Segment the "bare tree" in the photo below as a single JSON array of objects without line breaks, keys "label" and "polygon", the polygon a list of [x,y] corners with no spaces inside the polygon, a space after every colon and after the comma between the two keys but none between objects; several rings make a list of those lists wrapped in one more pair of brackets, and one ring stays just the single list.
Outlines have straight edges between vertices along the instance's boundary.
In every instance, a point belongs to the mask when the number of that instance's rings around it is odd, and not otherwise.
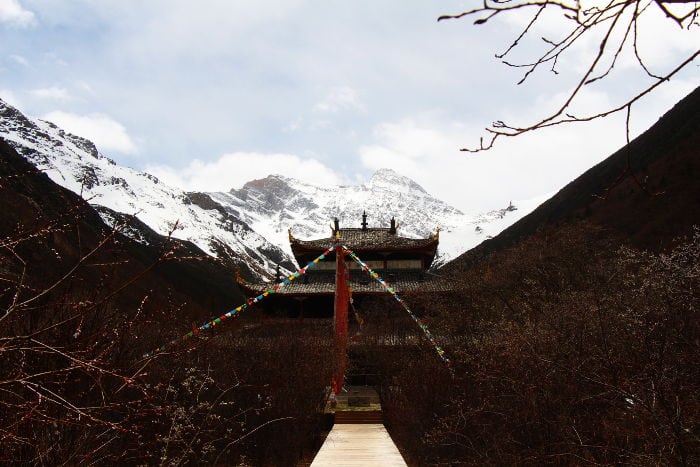
[{"label": "bare tree", "polygon": [[[629,142],[629,117],[632,106],[640,99],[657,88],[690,64],[699,56],[700,48],[674,64],[671,69],[663,72],[653,71],[650,63],[639,50],[638,39],[643,27],[639,22],[642,17],[648,17],[654,9],[659,8],[668,20],[687,33],[689,42],[693,40],[690,31],[700,25],[698,20],[699,2],[689,0],[604,0],[600,2],[585,2],[581,0],[484,0],[481,6],[457,14],[440,16],[438,20],[456,19],[469,16],[476,17],[474,25],[483,25],[495,17],[505,15],[529,15],[529,20],[505,51],[495,55],[507,66],[526,70],[518,84],[522,84],[540,67],[549,67],[550,71],[558,75],[559,60],[576,45],[593,38],[598,47],[583,72],[561,103],[552,113],[533,123],[522,126],[515,126],[500,120],[493,122],[486,130],[489,134],[486,138],[482,137],[478,148],[463,148],[462,151],[477,152],[492,148],[498,138],[516,136],[539,129],[572,122],[589,121],[623,111],[627,112],[627,138]],[[571,108],[574,100],[586,86],[608,77],[625,50],[631,48],[636,61],[650,81],[622,103],[583,115],[573,115]],[[546,37],[541,38],[546,45],[542,53],[523,63],[511,60],[512,53],[529,36],[533,35],[536,25],[541,25],[546,14],[554,11],[560,13],[562,24],[569,24],[568,31],[562,37],[554,39]]]},{"label": "bare tree", "polygon": [[[330,340],[313,327],[281,323],[276,333],[261,325],[266,334],[257,339],[241,336],[232,325],[144,359],[143,353],[184,334],[189,319],[202,319],[240,296],[220,290],[232,285],[230,271],[192,246],[169,236],[164,237],[145,230],[136,242],[123,233],[133,234],[127,216],[111,215],[113,227],[109,227],[85,200],[53,184],[0,139],[0,384],[0,465],[181,465],[185,464],[228,465],[292,465],[314,446],[323,427],[326,387],[331,374]],[[199,288],[205,282],[215,284],[205,298],[191,290],[193,284]]]}]

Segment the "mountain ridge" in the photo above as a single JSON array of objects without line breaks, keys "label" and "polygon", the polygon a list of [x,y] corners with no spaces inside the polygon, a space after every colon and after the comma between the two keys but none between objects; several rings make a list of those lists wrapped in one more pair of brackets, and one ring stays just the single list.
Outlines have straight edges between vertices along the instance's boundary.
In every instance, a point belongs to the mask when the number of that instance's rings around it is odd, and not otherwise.
[{"label": "mountain ridge", "polygon": [[[294,267],[289,257],[234,216],[228,214],[204,195],[194,195],[163,183],[155,176],[119,165],[99,152],[93,143],[86,139],[66,132],[50,122],[25,117],[16,109],[0,101],[0,135],[22,156],[48,175],[54,182],[84,197],[94,206],[102,206],[127,215],[133,215],[156,232],[192,242],[209,255],[218,257],[247,276],[256,278],[265,277],[280,263],[289,270]],[[104,219],[108,223],[111,218],[107,215]]]},{"label": "mountain ridge", "polygon": [[[370,227],[387,226],[392,216],[399,222],[401,235],[424,238],[441,228],[441,244],[435,266],[443,263],[498,232],[535,207],[534,203],[526,202],[472,216],[467,215],[427,193],[418,183],[388,168],[377,170],[366,183],[333,187],[321,186],[280,175],[273,175],[247,182],[243,187],[225,192],[187,192],[163,182],[153,175],[122,166],[100,153],[97,147],[87,139],[69,133],[50,122],[27,117],[18,110],[0,100],[0,134],[15,150],[59,184],[82,196],[95,206],[106,222],[115,222],[109,210],[134,217],[157,232],[192,242],[209,255],[217,256],[231,266],[241,270],[244,277],[259,279],[270,278],[279,263],[287,272],[296,269],[287,238],[289,227],[298,238],[323,238],[329,236],[328,225],[336,216],[344,226],[359,226],[362,213],[367,211]],[[138,233],[138,223],[128,230],[137,241],[147,237]]]},{"label": "mountain ridge", "polygon": [[330,237],[329,225],[335,217],[343,227],[360,227],[363,213],[367,213],[368,227],[387,227],[392,217],[398,222],[400,235],[414,238],[425,237],[434,234],[437,229],[441,229],[441,241],[435,266],[442,264],[513,222],[534,208],[542,199],[530,200],[473,216],[468,215],[427,193],[419,184],[391,169],[379,169],[366,183],[331,187],[317,185],[276,174],[245,183],[239,190],[234,188],[226,192],[209,192],[208,195],[230,213],[238,216],[250,226],[291,255],[288,243],[288,228],[296,238],[308,239]]},{"label": "mountain ridge", "polygon": [[[110,295],[107,284],[116,289],[114,300],[120,306],[135,308],[154,289],[162,290],[162,296],[154,296],[149,300],[163,303],[172,298],[187,319],[198,320],[208,317],[212,309],[219,310],[240,302],[243,298],[232,277],[231,270],[206,255],[192,243],[162,236],[133,217],[110,211],[114,223],[104,223],[106,207],[94,207],[70,190],[63,188],[37,169],[4,141],[0,140],[0,205],[3,209],[0,228],[6,247],[0,273],[5,283],[23,283],[18,277],[26,273],[27,282],[20,291],[24,294],[49,288],[53,284],[63,284],[59,278],[67,271],[74,270],[73,280],[85,284],[77,295]],[[116,222],[135,228],[141,238],[133,239],[128,228],[112,229]],[[12,264],[21,263],[23,257],[25,272],[14,268]],[[0,295],[6,301],[8,289],[4,289]],[[138,283],[132,283],[132,276],[140,278]],[[122,290],[120,282],[131,286]]]}]

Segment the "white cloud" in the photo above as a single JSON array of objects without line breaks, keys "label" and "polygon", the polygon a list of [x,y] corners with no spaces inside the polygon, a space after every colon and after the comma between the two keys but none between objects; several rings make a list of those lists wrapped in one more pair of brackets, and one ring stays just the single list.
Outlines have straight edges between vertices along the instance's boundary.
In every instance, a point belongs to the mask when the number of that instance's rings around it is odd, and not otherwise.
[{"label": "white cloud", "polygon": [[[555,120],[567,118],[567,114],[579,118],[583,118],[599,114],[619,106],[620,102],[612,101],[608,93],[588,87],[583,87],[577,93],[575,97],[562,115]],[[539,94],[533,104],[533,108],[525,117],[512,112],[504,118],[506,124],[522,127],[529,127],[541,119],[548,118],[562,107],[570,96],[570,91],[565,92]],[[628,99],[627,95],[620,93],[615,98]]]},{"label": "white cloud", "polygon": [[15,54],[12,54],[8,57],[16,63],[20,65],[25,67],[29,67],[30,65],[28,60],[23,56]]},{"label": "white cloud", "polygon": [[374,136],[380,140],[385,145],[411,159],[417,159],[431,154],[454,150],[458,147],[449,135],[456,136],[467,131],[466,125],[455,122],[443,122],[444,128],[438,123],[439,117],[424,116],[418,119],[407,118],[400,121],[380,124],[374,131]]},{"label": "white cloud", "polygon": [[[620,80],[635,85],[647,79],[646,73],[639,64],[634,52],[633,43],[636,32],[637,50],[644,63],[653,74],[665,75],[696,51],[700,36],[700,27],[681,27],[673,20],[667,17],[653,2],[638,15],[636,28],[628,30],[635,4],[626,4],[627,11],[620,18],[607,41],[606,50],[591,76],[598,76],[604,73],[610,65],[623,39],[627,34],[625,46],[617,58],[613,69],[604,81]],[[598,54],[600,45],[611,25],[609,20],[589,29],[575,40],[556,60],[556,69],[559,73],[556,77],[549,72],[550,64],[545,63],[538,72],[527,78],[530,84],[545,75],[547,79],[570,80],[572,85],[586,73]],[[579,27],[577,21],[565,18],[566,12],[555,7],[545,10],[523,38],[519,39],[517,47],[512,49],[507,57],[509,62],[521,64],[532,63],[551,46],[541,38],[560,42]],[[524,30],[537,11],[534,5],[529,12],[520,9],[499,16],[501,24],[510,32],[499,37],[499,41],[506,39],[497,46],[502,53],[520,31]],[[685,4],[664,3],[665,7],[675,9],[680,18],[696,8],[692,2]],[[580,5],[584,11],[590,8],[602,8],[609,3],[602,0],[587,0]],[[493,19],[484,28],[497,28],[499,20]],[[529,68],[523,68],[523,74]]]},{"label": "white cloud", "polygon": [[[448,7],[440,0],[417,1],[415,8],[404,8],[403,2],[310,2],[306,0],[263,0],[259,2],[156,0],[134,4],[117,0],[67,2],[18,0],[25,8],[34,9],[42,27],[29,32],[0,23],[9,40],[0,41],[7,67],[0,84],[30,102],[36,115],[60,108],[85,114],[98,110],[120,118],[117,129],[128,152],[135,147],[124,127],[148,136],[138,142],[141,166],[159,167],[183,184],[206,186],[210,181],[223,190],[268,173],[284,172],[303,178],[314,170],[309,166],[299,173],[281,163],[275,154],[300,154],[295,161],[301,168],[309,158],[324,162],[318,173],[355,174],[388,165],[414,178],[433,194],[466,209],[475,205],[490,207],[521,196],[536,196],[535,189],[578,174],[566,161],[575,161],[578,169],[591,165],[578,160],[605,155],[624,139],[624,123],[608,119],[599,132],[578,126],[499,142],[495,151],[474,155],[457,152],[460,147],[477,145],[483,126],[498,118],[514,124],[530,122],[561,102],[536,100],[538,94],[556,95],[569,88],[586,47],[569,50],[556,77],[545,66],[522,86],[513,85],[524,71],[505,66],[493,57],[517,38],[516,18],[523,27],[530,18],[517,13],[495,18],[483,27],[471,27],[469,19],[436,23],[439,14],[460,11],[459,5]],[[560,38],[568,26],[557,15],[523,40],[514,61],[526,60],[547,44],[540,37]],[[639,76],[622,69],[622,79],[600,80],[606,95],[593,96],[599,104],[609,95],[613,104],[640,85]],[[70,108],[57,105],[62,101],[40,100],[25,91],[48,85],[66,86],[73,98]],[[640,42],[641,53],[676,59],[678,46],[666,50],[666,35],[651,33],[650,44]],[[246,148],[255,156],[245,160],[240,156],[227,166],[219,156],[233,148]],[[650,111],[647,119],[634,108],[632,122],[635,128],[661,115]],[[584,93],[572,111],[580,114],[594,104]],[[698,66],[684,74],[689,82],[698,83]],[[203,177],[189,161],[199,156]],[[112,109],[124,108],[125,101],[132,110],[128,115]],[[77,128],[70,130],[97,140],[94,135]],[[685,41],[685,48],[696,48],[697,41]],[[438,108],[441,115],[424,115]],[[661,112],[669,108],[659,99]],[[169,167],[187,167],[182,173]],[[267,164],[266,170],[252,169]]]},{"label": "white cloud", "polygon": [[[651,68],[652,73],[664,74],[680,63],[679,57],[688,57],[697,49],[697,45],[700,41],[700,27],[682,28],[667,18],[659,8],[649,8],[649,12],[640,18],[638,45],[639,52],[646,65]],[[692,3],[681,5],[670,5],[664,2],[664,6],[672,9],[677,8],[685,9],[694,8]],[[636,60],[633,61],[637,67]]]},{"label": "white cloud", "polygon": [[24,27],[32,26],[36,23],[36,19],[34,13],[22,7],[18,0],[0,0],[0,23],[8,23],[15,26]]},{"label": "white cloud", "polygon": [[320,112],[335,113],[340,111],[351,110],[365,112],[366,108],[360,97],[359,93],[353,88],[346,86],[334,87],[323,100],[314,106],[314,110]]},{"label": "white cloud", "polygon": [[[252,2],[210,1],[195,5],[187,0],[156,0],[149,2],[141,2],[137,8],[126,6],[123,1],[110,2],[107,11],[114,15],[126,16],[130,19],[122,26],[128,28],[130,36],[120,38],[120,48],[126,53],[147,59],[180,58],[186,56],[220,58],[229,54],[232,49],[237,49],[236,44],[244,43],[246,48],[250,50],[259,42],[259,37],[275,36],[277,30],[267,30],[265,34],[261,34],[260,24],[272,24],[275,29],[283,29],[289,20],[288,15],[296,10],[303,0],[271,0]],[[276,48],[266,50],[267,55],[276,54],[276,49],[284,50],[283,44],[277,44]]]},{"label": "white cloud", "polygon": [[55,53],[51,52],[43,53],[43,59],[47,62],[52,63],[60,67],[68,67],[71,65],[67,61],[60,56]]},{"label": "white cloud", "polygon": [[61,101],[65,101],[70,99],[71,97],[66,89],[61,87],[54,86],[47,88],[41,88],[30,91],[30,94],[35,97],[42,99],[49,99]]},{"label": "white cloud", "polygon": [[12,106],[18,108],[22,108],[23,106],[22,101],[11,91],[7,89],[0,89],[0,97],[3,101]]},{"label": "white cloud", "polygon": [[338,185],[344,181],[331,169],[313,158],[303,158],[290,154],[267,154],[251,152],[236,152],[222,155],[218,160],[207,162],[196,159],[192,161],[184,168],[178,169],[165,165],[152,165],[145,167],[145,171],[150,173],[167,183],[186,190],[209,191],[227,191],[233,188],[242,186],[245,182],[266,177],[271,174],[278,174],[320,185]]},{"label": "white cloud", "polygon": [[109,151],[115,151],[128,154],[133,154],[137,152],[137,148],[134,142],[128,134],[124,126],[107,115],[96,113],[88,115],[79,115],[71,113],[59,111],[54,111],[44,115],[41,118],[52,122],[71,133],[84,137],[94,142],[100,150]]},{"label": "white cloud", "polygon": [[389,167],[415,180],[430,193],[468,213],[474,213],[505,206],[508,202],[533,198],[559,189],[596,163],[608,156],[624,143],[624,115],[587,124],[562,126],[539,131],[512,139],[500,140],[492,150],[476,154],[459,152],[458,149],[472,143],[478,144],[477,135],[482,134],[477,127],[432,115],[382,124],[375,131],[375,143],[360,148],[359,153],[363,166],[373,170],[384,167]]},{"label": "white cloud", "polygon": [[84,81],[79,81],[75,83],[79,89],[88,94],[93,95],[94,95],[94,91],[91,85],[88,83]]}]

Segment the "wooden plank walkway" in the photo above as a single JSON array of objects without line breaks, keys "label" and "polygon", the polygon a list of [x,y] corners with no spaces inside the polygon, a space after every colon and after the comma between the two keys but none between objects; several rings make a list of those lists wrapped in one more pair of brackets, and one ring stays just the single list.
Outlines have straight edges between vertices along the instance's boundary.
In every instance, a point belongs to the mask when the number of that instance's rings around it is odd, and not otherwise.
[{"label": "wooden plank walkway", "polygon": [[335,424],[312,463],[310,467],[335,466],[385,466],[390,467],[407,465],[385,428],[382,424]]}]

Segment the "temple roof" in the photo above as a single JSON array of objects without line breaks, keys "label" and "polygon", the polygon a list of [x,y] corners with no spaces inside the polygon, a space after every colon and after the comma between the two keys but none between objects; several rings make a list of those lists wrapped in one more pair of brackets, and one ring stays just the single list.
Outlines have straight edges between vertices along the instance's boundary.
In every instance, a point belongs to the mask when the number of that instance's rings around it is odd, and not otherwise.
[{"label": "temple roof", "polygon": [[[384,278],[390,286],[394,288],[399,295],[416,293],[445,292],[450,292],[454,290],[454,284],[450,281],[416,272],[403,272],[395,274],[388,274]],[[305,278],[294,281],[278,289],[275,294],[283,296],[316,296],[323,295],[332,296],[335,292],[335,273],[321,273],[319,274],[308,274]],[[364,275],[352,276],[349,282],[354,294],[386,293],[386,289],[380,283]],[[249,295],[257,295],[270,289],[275,284],[267,283],[243,283],[243,287]]]},{"label": "temple roof", "polygon": [[[365,230],[358,228],[342,228],[339,230],[340,236],[340,240],[342,244],[353,250],[388,250],[423,249],[427,247],[437,247],[438,241],[436,235],[426,239],[420,238],[417,239],[398,236],[396,233],[392,233],[390,228],[369,228]],[[324,239],[308,240],[299,240],[292,237],[291,243],[293,249],[295,244],[306,248],[323,251],[334,243],[335,238],[332,236]]]}]

